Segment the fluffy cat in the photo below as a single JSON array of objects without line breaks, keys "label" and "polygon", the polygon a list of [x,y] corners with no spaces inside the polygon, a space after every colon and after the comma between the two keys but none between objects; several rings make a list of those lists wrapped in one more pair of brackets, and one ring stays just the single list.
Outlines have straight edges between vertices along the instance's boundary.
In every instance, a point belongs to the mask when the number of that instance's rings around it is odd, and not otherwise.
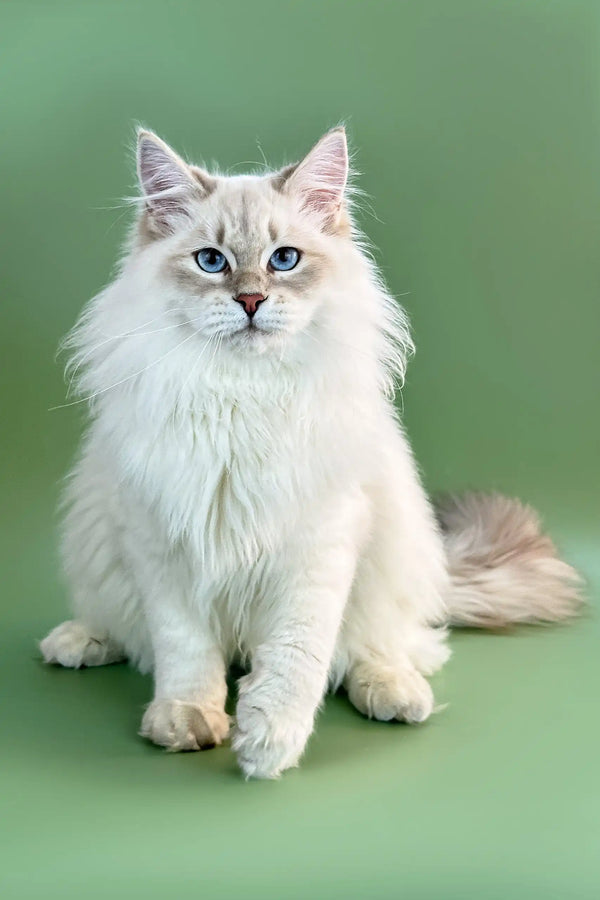
[{"label": "fluffy cat", "polygon": [[90,423],[66,491],[63,543],[64,566],[72,589],[75,618],[56,627],[40,644],[45,661],[73,667],[100,665],[127,659],[155,678],[155,696],[143,715],[141,734],[170,750],[198,750],[223,742],[231,726],[225,711],[227,667],[236,659],[249,666],[240,683],[232,744],[244,775],[271,779],[300,760],[326,687],[344,686],[358,711],[376,719],[422,723],[433,711],[433,696],[427,678],[449,658],[445,632],[450,624],[486,625],[564,619],[579,603],[576,572],[558,558],[528,507],[501,497],[475,494],[449,501],[435,514],[426,496],[393,404],[394,385],[401,379],[412,344],[405,315],[385,289],[353,226],[347,194],[348,152],[343,128],[328,132],[301,162],[276,172],[224,177],[187,164],[152,132],[138,132],[138,170],[143,202],[117,279],[88,305],[68,340],[72,381],[90,408]]}]

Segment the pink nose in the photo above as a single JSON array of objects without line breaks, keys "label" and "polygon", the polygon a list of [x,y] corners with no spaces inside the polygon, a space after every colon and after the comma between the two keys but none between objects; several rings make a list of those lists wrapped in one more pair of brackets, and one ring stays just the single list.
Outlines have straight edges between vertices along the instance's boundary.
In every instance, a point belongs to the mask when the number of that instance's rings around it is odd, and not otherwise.
[{"label": "pink nose", "polygon": [[258,293],[250,294],[244,293],[237,296],[236,301],[242,304],[248,316],[251,317],[255,314],[257,307],[266,299],[262,294]]}]

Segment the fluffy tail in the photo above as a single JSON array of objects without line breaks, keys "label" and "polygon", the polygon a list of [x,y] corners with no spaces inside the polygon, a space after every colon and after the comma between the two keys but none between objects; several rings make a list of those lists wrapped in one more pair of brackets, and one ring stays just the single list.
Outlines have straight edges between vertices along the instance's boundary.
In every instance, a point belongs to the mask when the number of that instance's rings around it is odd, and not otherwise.
[{"label": "fluffy tail", "polygon": [[436,510],[444,535],[451,577],[451,588],[448,604],[450,625],[496,628],[513,623],[538,623],[564,620],[575,614],[582,602],[581,578],[571,566],[559,559],[552,541],[541,532],[538,516],[531,508],[518,501],[495,494],[468,493],[464,495],[442,499]]}]

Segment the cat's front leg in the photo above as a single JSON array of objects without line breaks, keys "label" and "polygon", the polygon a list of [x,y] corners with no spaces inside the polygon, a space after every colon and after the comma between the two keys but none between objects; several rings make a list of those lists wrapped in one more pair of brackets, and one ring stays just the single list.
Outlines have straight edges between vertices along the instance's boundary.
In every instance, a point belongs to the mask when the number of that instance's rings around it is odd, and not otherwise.
[{"label": "cat's front leg", "polygon": [[347,601],[361,544],[366,530],[367,511],[363,495],[346,499],[315,528],[307,528],[305,534],[298,536],[296,546],[273,562],[267,583],[272,592],[258,605],[252,627],[254,642],[251,673],[240,680],[233,745],[241,768],[247,777],[274,778],[298,763],[313,728],[315,714],[324,693],[343,611]]},{"label": "cat's front leg", "polygon": [[219,744],[227,737],[229,730],[229,718],[224,710],[227,692],[225,660],[211,628],[209,604],[200,597],[191,596],[183,583],[171,572],[169,577],[160,577],[151,590],[146,605],[146,616],[150,631],[154,660],[155,695],[144,714],[140,731],[141,735],[171,751],[202,750]]}]

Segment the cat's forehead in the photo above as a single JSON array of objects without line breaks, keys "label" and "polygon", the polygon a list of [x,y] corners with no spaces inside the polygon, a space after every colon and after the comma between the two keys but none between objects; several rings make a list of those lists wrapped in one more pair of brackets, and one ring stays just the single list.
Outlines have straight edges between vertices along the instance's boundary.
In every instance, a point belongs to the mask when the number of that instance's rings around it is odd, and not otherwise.
[{"label": "cat's forehead", "polygon": [[265,244],[276,240],[281,229],[288,226],[290,218],[290,207],[286,199],[274,186],[272,180],[265,177],[245,175],[247,176],[220,177],[210,197],[208,212],[217,243],[231,245],[254,243]]}]

